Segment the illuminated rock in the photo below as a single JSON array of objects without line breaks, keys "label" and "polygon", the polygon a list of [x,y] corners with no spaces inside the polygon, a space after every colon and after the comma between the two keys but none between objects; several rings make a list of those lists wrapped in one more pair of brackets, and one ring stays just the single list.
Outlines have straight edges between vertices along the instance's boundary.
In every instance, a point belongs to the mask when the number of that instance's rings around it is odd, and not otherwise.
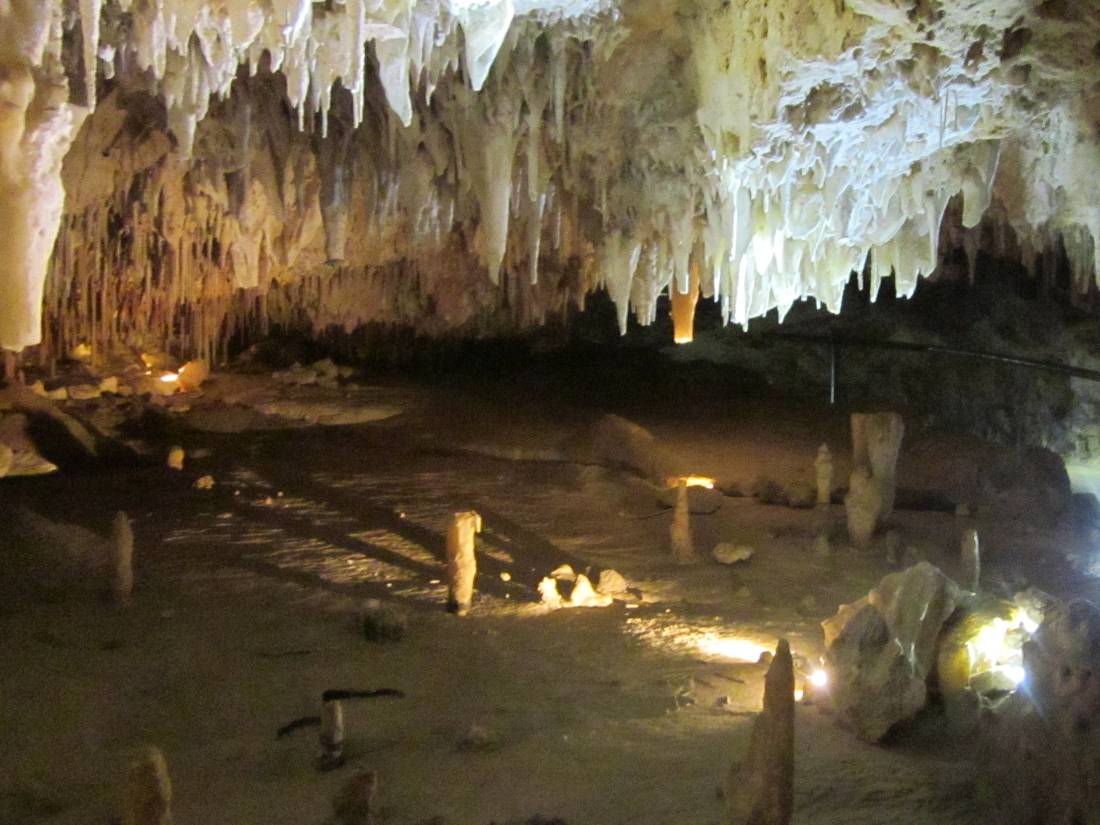
[{"label": "illuminated rock", "polygon": [[669,539],[673,559],[679,564],[691,564],[697,560],[692,537],[688,499],[688,489],[685,482],[681,480],[678,486],[677,498],[669,531]]},{"label": "illuminated rock", "polygon": [[762,711],[754,721],[745,759],[731,769],[727,786],[727,797],[732,823],[739,825],[787,825],[791,821],[793,806],[794,760],[795,684],[792,655],[787,640],[780,640],[766,675]]},{"label": "illuminated rock", "polygon": [[320,729],[319,735],[320,749],[319,767],[323,771],[329,771],[344,765],[344,744],[345,730],[343,708],[342,701],[333,699],[322,703]]},{"label": "illuminated rock", "polygon": [[183,448],[179,446],[174,446],[168,451],[167,462],[167,466],[172,470],[182,471],[184,467],[185,457],[185,452]]},{"label": "illuminated rock", "polygon": [[969,527],[963,533],[960,543],[960,584],[969,591],[978,592],[980,583],[980,552],[978,532]]},{"label": "illuminated rock", "polygon": [[604,607],[613,604],[613,597],[597,592],[593,587],[589,578],[584,574],[577,576],[570,595],[568,607]]},{"label": "illuminated rock", "polygon": [[471,606],[477,569],[475,551],[476,535],[481,531],[482,523],[480,515],[472,511],[455,513],[447,529],[446,546],[447,573],[449,590],[448,597],[448,609],[460,616],[466,616]]},{"label": "illuminated rock", "polygon": [[869,741],[878,741],[897,723],[913,716],[925,706],[928,694],[928,681],[936,660],[938,639],[944,624],[955,611],[958,604],[958,587],[931,564],[921,563],[909,569],[886,576],[865,600],[841,607],[836,616],[822,623],[826,642],[826,667],[831,677],[830,693],[835,708],[843,720],[861,737]]}]

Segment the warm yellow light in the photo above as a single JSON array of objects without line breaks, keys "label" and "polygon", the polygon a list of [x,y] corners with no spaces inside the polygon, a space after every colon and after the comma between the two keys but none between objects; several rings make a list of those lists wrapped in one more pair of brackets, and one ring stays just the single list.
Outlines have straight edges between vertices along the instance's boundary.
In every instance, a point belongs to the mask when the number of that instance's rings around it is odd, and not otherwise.
[{"label": "warm yellow light", "polygon": [[719,656],[743,662],[757,662],[762,654],[769,651],[767,647],[748,639],[733,637],[725,637],[709,634],[699,639],[698,646],[701,651],[709,655]]},{"label": "warm yellow light", "polygon": [[796,688],[794,692],[794,698],[796,702],[801,702],[804,697],[804,689]]},{"label": "warm yellow light", "polygon": [[682,336],[680,337],[674,337],[674,344],[687,344],[693,342],[693,336]]},{"label": "warm yellow light", "polygon": [[178,375],[175,373],[165,373],[160,376],[160,381],[167,383],[173,382],[178,380]]},{"label": "warm yellow light", "polygon": [[828,682],[828,677],[826,671],[819,669],[812,672],[809,677],[810,684],[816,688],[824,688]]},{"label": "warm yellow light", "polygon": [[680,479],[689,487],[702,487],[708,489],[714,489],[715,485],[715,479],[707,477],[691,475],[693,476],[685,476]]}]

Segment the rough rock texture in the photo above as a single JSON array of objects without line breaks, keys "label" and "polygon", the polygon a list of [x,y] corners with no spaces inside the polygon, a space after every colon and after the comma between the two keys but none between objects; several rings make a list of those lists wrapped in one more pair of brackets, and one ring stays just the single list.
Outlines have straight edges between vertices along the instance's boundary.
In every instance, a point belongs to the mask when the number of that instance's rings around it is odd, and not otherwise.
[{"label": "rough rock texture", "polygon": [[1014,825],[1053,825],[1064,823],[1096,824],[1100,819],[1100,674],[1100,611],[1088,602],[1076,601],[1049,609],[1033,640],[1023,646],[1028,690],[1018,692],[984,719],[984,750],[981,763],[986,773],[987,793],[995,809],[998,822]]},{"label": "rough rock texture", "polygon": [[677,496],[669,531],[671,553],[674,560],[679,564],[691,564],[697,560],[693,541],[688,500],[688,489],[684,481],[679,482]]},{"label": "rough rock texture", "polygon": [[272,322],[349,329],[372,321],[403,322],[434,331],[483,325],[494,313],[524,324],[541,322],[601,287],[616,301],[619,326],[653,322],[661,295],[692,295],[694,269],[702,298],[716,298],[724,320],[740,324],[810,296],[835,312],[852,270],[869,277],[872,294],[893,271],[898,294],[907,295],[938,266],[942,218],[953,196],[962,199],[959,245],[972,263],[983,246],[1009,250],[1035,268],[1041,251],[1061,242],[1076,289],[1094,278],[1097,212],[1095,45],[1100,35],[1094,4],[989,0],[905,9],[884,0],[803,4],[750,0],[688,3],[602,0],[401,0],[283,3],[84,0],[77,6],[19,0],[0,19],[0,91],[7,105],[0,129],[0,178],[7,219],[3,258],[20,263],[6,271],[0,345],[17,349],[40,340],[53,356],[86,341],[97,351],[148,334],[201,356],[218,356],[234,334],[262,331]]},{"label": "rough rock texture", "polygon": [[472,510],[453,514],[453,518],[447,530],[446,552],[448,585],[449,589],[448,600],[449,609],[461,616],[466,615],[471,606],[477,569],[475,551],[476,535],[481,529],[481,516]]},{"label": "rough rock texture", "polygon": [[788,641],[780,640],[765,678],[764,705],[762,713],[754,721],[746,758],[731,769],[727,790],[732,825],[788,825],[792,817],[794,774],[794,733],[795,711],[793,662]]},{"label": "rough rock texture", "polygon": [[866,416],[865,433],[868,459],[872,475],[879,488],[881,504],[880,519],[888,520],[893,512],[896,497],[897,479],[896,468],[904,434],[904,423],[900,415],[893,413],[879,413]]},{"label": "rough rock texture", "polygon": [[860,549],[867,549],[877,526],[881,509],[881,488],[865,467],[857,467],[851,474],[849,482],[849,491],[845,499],[845,506],[849,536],[853,545]]},{"label": "rough rock texture", "polygon": [[898,722],[910,718],[925,706],[928,692],[928,680],[936,660],[937,639],[944,624],[956,609],[958,602],[958,587],[933,565],[923,562],[903,571],[886,576],[864,600],[841,608],[835,616],[823,623],[827,648],[826,661],[830,675],[831,693],[835,708],[858,735],[869,741],[879,741]]}]

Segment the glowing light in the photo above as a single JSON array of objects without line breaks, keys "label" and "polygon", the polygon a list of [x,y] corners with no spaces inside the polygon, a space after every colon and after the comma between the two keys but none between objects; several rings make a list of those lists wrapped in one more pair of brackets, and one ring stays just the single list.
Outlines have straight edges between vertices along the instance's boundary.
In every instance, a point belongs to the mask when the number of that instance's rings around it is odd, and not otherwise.
[{"label": "glowing light", "polygon": [[752,640],[734,637],[725,637],[709,634],[699,639],[698,646],[701,651],[709,655],[720,656],[742,662],[757,662],[763,653],[770,652],[768,648]]},{"label": "glowing light", "polygon": [[999,669],[1002,674],[1011,681],[1014,685],[1018,686],[1025,680],[1026,674],[1024,667],[1013,665],[1004,666]]},{"label": "glowing light", "polygon": [[693,336],[684,336],[680,337],[674,337],[674,343],[679,345],[680,344],[686,344],[694,342]]},{"label": "glowing light", "polygon": [[811,673],[808,679],[811,685],[816,688],[825,688],[828,682],[828,676],[826,672],[820,668]]},{"label": "glowing light", "polygon": [[802,701],[804,697],[804,693],[803,689],[796,688],[794,692],[794,698],[796,702]]},{"label": "glowing light", "polygon": [[1035,634],[1039,626],[1039,622],[1032,618],[1025,610],[1021,609],[1018,612],[1016,617],[1020,627],[1029,635]]},{"label": "glowing light", "polygon": [[174,373],[166,373],[161,375],[159,380],[166,383],[170,383],[178,380],[178,374]]},{"label": "glowing light", "polygon": [[701,476],[690,475],[681,477],[678,481],[681,480],[689,487],[702,487],[708,489],[714,489],[715,485],[715,479]]}]

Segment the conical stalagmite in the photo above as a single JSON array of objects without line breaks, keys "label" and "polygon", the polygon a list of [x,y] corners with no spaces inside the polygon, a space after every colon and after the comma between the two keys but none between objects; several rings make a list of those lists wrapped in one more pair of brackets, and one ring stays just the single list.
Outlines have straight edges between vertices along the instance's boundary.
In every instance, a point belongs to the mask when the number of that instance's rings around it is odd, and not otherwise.
[{"label": "conical stalagmite", "polygon": [[977,592],[980,585],[980,554],[979,539],[977,531],[973,529],[966,529],[963,534],[960,545],[960,576],[959,583],[965,588],[973,592]]},{"label": "conical stalagmite", "polygon": [[815,469],[817,493],[816,501],[817,507],[828,507],[831,501],[831,497],[833,473],[833,463],[831,453],[827,444],[822,444],[819,449],[814,463]]},{"label": "conical stalagmite", "polygon": [[132,567],[133,545],[133,533],[129,519],[124,512],[120,511],[115,516],[112,526],[113,575],[112,582],[112,593],[116,602],[124,604],[130,600],[133,587],[133,572]]},{"label": "conical stalagmite", "polygon": [[765,679],[763,710],[754,723],[745,760],[731,768],[727,790],[731,825],[789,825],[793,807],[795,686],[793,663],[788,641],[780,640]]},{"label": "conical stalagmite", "polygon": [[171,811],[172,789],[164,756],[158,748],[149,746],[130,764],[123,793],[121,820],[122,825],[171,825],[172,819]]},{"label": "conical stalagmite", "polygon": [[446,548],[449,592],[448,599],[448,609],[460,616],[466,616],[471,606],[476,575],[476,559],[475,552],[476,534],[481,531],[482,523],[480,515],[473,511],[456,512],[448,528]]},{"label": "conical stalagmite", "polygon": [[868,414],[852,413],[850,417],[852,445],[852,470],[863,467],[870,469],[867,447],[867,438],[866,431]]},{"label": "conical stalagmite", "polygon": [[670,531],[670,543],[674,560],[680,564],[689,564],[696,561],[691,529],[689,503],[686,483],[682,478],[678,484],[676,501]]}]

